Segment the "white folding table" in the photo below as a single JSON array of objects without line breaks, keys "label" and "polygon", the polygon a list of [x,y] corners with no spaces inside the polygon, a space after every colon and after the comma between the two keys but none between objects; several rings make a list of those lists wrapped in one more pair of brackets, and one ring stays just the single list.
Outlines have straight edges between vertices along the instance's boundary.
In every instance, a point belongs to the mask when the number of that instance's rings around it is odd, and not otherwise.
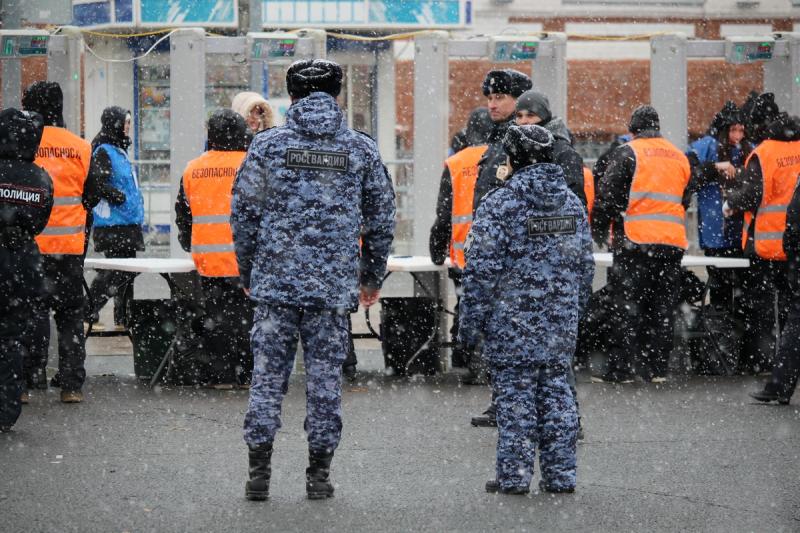
[{"label": "white folding table", "polygon": [[[750,264],[749,260],[745,258],[731,258],[704,256],[685,255],[681,262],[681,267],[705,267],[710,266],[720,268],[747,268]],[[607,253],[593,253],[595,266],[609,267],[613,265],[613,253],[605,252]]]},{"label": "white folding table", "polygon": [[[87,258],[84,263],[84,269],[107,270],[115,270],[138,273],[152,273],[161,275],[167,282],[172,293],[176,292],[170,274],[186,274],[195,271],[195,265],[192,259],[188,258]],[[387,263],[387,272],[406,272],[415,277],[415,295],[424,295],[444,302],[446,297],[446,284],[441,281],[447,269],[446,265],[435,265],[428,256],[389,256]],[[173,347],[171,346],[157,372],[151,382],[151,386],[155,384],[172,354]],[[444,313],[438,313],[438,326],[437,331],[441,338],[446,327],[446,321]],[[440,348],[440,362],[445,357],[444,348]],[[429,288],[425,283],[431,283]],[[423,276],[429,279],[423,280]],[[360,337],[365,335],[355,335]]]}]

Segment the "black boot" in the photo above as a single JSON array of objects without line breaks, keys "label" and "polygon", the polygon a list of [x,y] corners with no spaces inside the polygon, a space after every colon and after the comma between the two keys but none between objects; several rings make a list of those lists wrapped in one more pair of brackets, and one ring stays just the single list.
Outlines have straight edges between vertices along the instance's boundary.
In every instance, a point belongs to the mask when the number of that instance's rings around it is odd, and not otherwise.
[{"label": "black boot", "polygon": [[248,455],[249,461],[249,481],[246,482],[246,488],[245,492],[247,500],[260,501],[268,500],[269,495],[269,485],[271,474],[271,466],[272,444],[262,444],[255,447],[249,447]]},{"label": "black boot", "polygon": [[471,418],[471,425],[475,427],[497,427],[496,410],[496,405],[493,401],[487,409],[481,416],[476,416]]},{"label": "black boot", "polygon": [[334,488],[329,479],[330,471],[330,465],[333,457],[333,453],[322,453],[310,452],[309,459],[309,466],[306,470],[306,483],[307,495],[309,499],[325,499],[333,496]]}]

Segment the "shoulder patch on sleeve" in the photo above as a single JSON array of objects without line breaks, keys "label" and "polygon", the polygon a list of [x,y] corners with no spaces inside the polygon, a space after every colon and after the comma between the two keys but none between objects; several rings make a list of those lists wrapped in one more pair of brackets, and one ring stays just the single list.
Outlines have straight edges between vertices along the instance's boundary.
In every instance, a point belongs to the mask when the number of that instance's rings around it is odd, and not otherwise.
[{"label": "shoulder patch on sleeve", "polygon": [[551,217],[532,217],[527,219],[528,236],[558,235],[571,234],[576,234],[578,221],[576,216],[570,215],[571,216]]},{"label": "shoulder patch on sleeve", "polygon": [[28,187],[10,183],[0,183],[0,201],[30,206],[40,208],[44,208],[47,204],[49,197],[45,189],[37,187]]}]

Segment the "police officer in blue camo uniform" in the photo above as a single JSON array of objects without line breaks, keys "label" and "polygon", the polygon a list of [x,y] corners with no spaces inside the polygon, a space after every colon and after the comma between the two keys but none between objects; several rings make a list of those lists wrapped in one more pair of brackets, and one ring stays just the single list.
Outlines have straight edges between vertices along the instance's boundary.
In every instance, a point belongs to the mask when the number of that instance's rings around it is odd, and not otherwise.
[{"label": "police officer in blue camo uniform", "polygon": [[309,446],[309,466],[306,471],[307,496],[312,499],[330,498],[334,490],[329,478],[330,463],[341,436],[341,373],[349,342],[348,313],[360,304],[367,307],[377,301],[393,236],[395,211],[393,186],[372,138],[348,128],[336,100],[341,88],[342,72],[340,65],[326,60],[300,60],[287,70],[287,88],[292,100],[284,125],[256,134],[234,184],[231,221],[239,269],[246,292],[257,302],[251,341],[255,361],[248,409],[244,421],[244,438],[249,448],[249,480],[246,485],[246,498],[260,501],[268,498],[273,442],[280,426],[281,403],[287,389],[299,336],[304,348],[307,394],[307,416],[305,422]]},{"label": "police officer in blue camo uniform", "polygon": [[463,294],[460,306],[460,338],[466,346],[481,345],[483,355],[492,373],[497,406],[498,435],[496,477],[486,484],[486,491],[508,494],[528,493],[534,465],[535,449],[539,449],[542,474],[540,489],[550,492],[573,492],[576,484],[576,446],[578,423],[574,399],[568,383],[568,370],[575,348],[579,315],[589,296],[594,270],[590,232],[583,203],[567,186],[561,167],[552,163],[553,136],[544,128],[537,126],[511,126],[502,141],[513,173],[504,185],[487,195],[477,211],[476,220],[469,235]]}]

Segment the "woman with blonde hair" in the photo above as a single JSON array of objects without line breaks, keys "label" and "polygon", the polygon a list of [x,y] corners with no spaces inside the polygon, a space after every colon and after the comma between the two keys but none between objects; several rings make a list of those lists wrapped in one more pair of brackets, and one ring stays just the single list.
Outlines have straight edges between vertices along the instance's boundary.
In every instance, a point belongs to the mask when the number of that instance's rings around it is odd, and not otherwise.
[{"label": "woman with blonde hair", "polygon": [[272,108],[266,99],[258,93],[249,91],[236,94],[231,105],[231,109],[243,117],[253,134],[275,126]]}]

